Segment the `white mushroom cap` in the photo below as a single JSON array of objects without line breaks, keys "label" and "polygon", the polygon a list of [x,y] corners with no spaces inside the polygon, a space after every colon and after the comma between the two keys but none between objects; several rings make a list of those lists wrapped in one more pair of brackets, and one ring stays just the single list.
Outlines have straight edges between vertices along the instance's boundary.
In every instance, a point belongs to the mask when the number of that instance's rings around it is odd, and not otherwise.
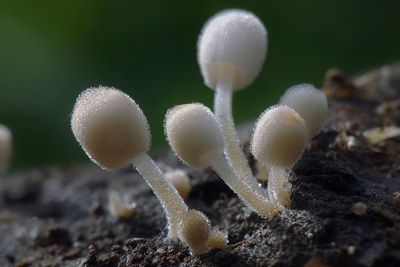
[{"label": "white mushroom cap", "polygon": [[285,105],[293,109],[304,119],[307,126],[309,132],[310,138],[318,133],[324,122],[326,118],[328,110],[328,106],[327,101],[325,94],[321,91],[317,90],[313,85],[309,84],[301,84],[290,87],[280,99],[280,104]]},{"label": "white mushroom cap", "polygon": [[308,132],[304,120],[292,109],[286,106],[275,106],[268,109],[261,115],[256,124],[251,143],[251,151],[255,158],[260,161],[266,166],[278,166],[287,168],[291,168],[300,157],[308,141]]},{"label": "white mushroom cap", "polygon": [[82,92],[77,99],[72,113],[71,126],[74,135],[77,140],[90,159],[103,168],[110,169],[122,166],[131,162],[138,154],[147,152],[150,146],[150,135],[148,123],[140,107],[126,94],[116,89],[101,86],[98,88],[90,88]]},{"label": "white mushroom cap", "polygon": [[4,125],[0,124],[0,172],[5,171],[6,171],[9,165],[11,157],[12,151],[12,134],[8,127]]},{"label": "white mushroom cap", "polygon": [[235,9],[220,12],[211,18],[204,26],[198,40],[198,61],[205,84],[214,90],[219,80],[228,72],[232,72],[233,78],[233,90],[241,89],[251,84],[261,70],[266,55],[267,43],[267,32],[261,21],[253,14],[247,11]]},{"label": "white mushroom cap", "polygon": [[175,106],[167,112],[165,120],[165,132],[171,147],[180,158],[189,165],[201,168],[207,167],[209,165],[209,161],[207,161],[207,155],[216,151],[223,151],[224,143],[222,133],[214,115],[206,106],[198,103]]}]

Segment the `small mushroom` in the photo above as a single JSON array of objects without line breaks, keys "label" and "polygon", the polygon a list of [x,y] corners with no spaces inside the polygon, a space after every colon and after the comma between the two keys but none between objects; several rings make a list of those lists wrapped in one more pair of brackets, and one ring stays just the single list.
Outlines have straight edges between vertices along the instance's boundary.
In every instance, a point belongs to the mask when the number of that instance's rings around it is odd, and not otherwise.
[{"label": "small mushroom", "polygon": [[188,175],[184,170],[178,169],[170,169],[172,170],[168,170],[165,174],[167,178],[169,178],[170,181],[174,187],[175,187],[182,198],[185,199],[188,197],[192,187],[189,176]]},{"label": "small mushroom", "polygon": [[228,243],[228,239],[227,235],[222,232],[218,231],[211,231],[208,242],[208,247],[214,249],[218,249],[226,247]]},{"label": "small mushroom", "polygon": [[355,202],[357,203],[353,203],[350,208],[350,211],[356,215],[360,216],[365,214],[367,212],[368,206],[363,202]]},{"label": "small mushroom", "polygon": [[113,190],[109,192],[108,201],[109,211],[111,215],[117,218],[129,218],[133,216],[136,210],[137,204],[133,202],[130,202],[120,196],[120,194],[116,191]]},{"label": "small mushroom", "polygon": [[269,170],[268,185],[268,194],[271,201],[286,206],[290,205],[290,195],[291,187],[287,178],[287,169],[291,169],[300,157],[308,141],[308,131],[304,120],[292,109],[286,106],[275,106],[268,109],[261,115],[256,124],[251,141],[251,151],[255,158]]},{"label": "small mushroom", "polygon": [[234,122],[232,114],[232,96],[233,92],[244,88],[251,84],[257,76],[261,69],[266,55],[267,43],[267,32],[261,21],[253,14],[247,11],[236,9],[231,9],[220,12],[211,18],[204,26],[198,40],[198,61],[205,84],[215,91],[214,106],[214,111],[218,121],[222,127],[226,156],[232,167],[241,179],[262,194],[263,191],[259,188],[257,180],[253,177],[252,172],[245,156],[240,146],[238,137],[234,126]]},{"label": "small mushroom", "polygon": [[310,139],[319,132],[322,126],[326,119],[328,108],[327,100],[325,94],[321,91],[316,89],[313,85],[309,84],[301,84],[290,87],[280,99],[280,105],[285,105],[291,108],[297,112],[304,120],[306,124],[308,131]]},{"label": "small mushroom", "polygon": [[181,239],[186,241],[185,242],[189,247],[192,253],[197,254],[207,252],[209,249],[208,242],[209,244],[209,236],[211,231],[209,222],[207,217],[202,213],[196,210],[189,210],[183,218],[181,224],[179,234]]}]

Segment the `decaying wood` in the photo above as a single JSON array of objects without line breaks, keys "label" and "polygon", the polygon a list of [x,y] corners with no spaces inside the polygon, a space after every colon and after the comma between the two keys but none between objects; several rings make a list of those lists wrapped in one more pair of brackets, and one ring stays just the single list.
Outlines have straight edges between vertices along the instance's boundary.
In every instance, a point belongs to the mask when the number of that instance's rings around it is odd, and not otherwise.
[{"label": "decaying wood", "polygon": [[[186,168],[170,154],[160,155],[157,160],[161,167],[183,168],[191,175],[194,186],[187,202],[190,206],[205,212],[215,227],[228,233],[230,244],[227,248],[213,251],[201,256],[191,256],[186,248],[179,243],[166,240],[165,218],[156,199],[142,179],[129,168],[109,173],[91,165],[71,168],[49,168],[13,174],[0,180],[0,266],[7,266],[136,266],[161,266],[265,266],[400,266],[400,137],[395,134],[389,135],[385,129],[400,127],[400,65],[391,65],[352,77],[347,77],[338,70],[328,70],[323,89],[329,97],[329,118],[323,130],[314,138],[301,159],[295,167],[291,179],[293,186],[292,207],[268,220],[262,219],[247,209],[218,177],[211,171],[196,171]],[[111,217],[107,209],[107,196],[111,189],[119,191],[137,204],[137,211],[131,219],[119,220]],[[371,139],[366,132],[373,129],[380,139]]]}]

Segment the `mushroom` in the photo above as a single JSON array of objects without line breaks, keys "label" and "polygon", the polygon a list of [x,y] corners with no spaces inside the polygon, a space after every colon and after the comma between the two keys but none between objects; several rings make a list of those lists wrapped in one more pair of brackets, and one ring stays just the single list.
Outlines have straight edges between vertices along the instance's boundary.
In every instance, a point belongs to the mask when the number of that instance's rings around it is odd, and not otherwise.
[{"label": "mushroom", "polygon": [[281,97],[280,102],[281,105],[285,105],[291,108],[297,112],[304,120],[306,124],[308,131],[310,139],[318,133],[326,119],[328,108],[327,100],[325,94],[321,91],[317,90],[313,85],[309,84],[301,84],[290,87],[286,90],[285,94]]},{"label": "mushroom", "polygon": [[198,61],[205,84],[215,91],[214,106],[214,111],[218,121],[222,127],[226,156],[232,167],[239,177],[252,187],[257,188],[258,193],[262,194],[257,181],[253,176],[243,151],[241,150],[238,137],[234,127],[234,122],[232,114],[232,96],[233,92],[244,88],[251,84],[261,70],[266,55],[267,43],[267,32],[261,21],[253,14],[247,11],[236,9],[231,9],[220,12],[211,18],[204,26],[198,40]]},{"label": "mushroom", "polygon": [[209,238],[208,243],[209,248],[218,249],[226,247],[228,243],[228,240],[227,235],[222,232],[218,231],[211,231]]},{"label": "mushroom", "polygon": [[286,106],[275,106],[268,109],[261,115],[256,124],[251,141],[251,151],[255,158],[269,170],[268,185],[268,195],[271,201],[287,207],[290,203],[290,185],[287,178],[287,169],[291,169],[300,157],[308,141],[308,131],[304,119],[292,109]]},{"label": "mushroom", "polygon": [[10,163],[12,151],[12,134],[8,127],[2,124],[0,124],[0,173],[5,172],[8,168]]},{"label": "mushroom", "polygon": [[126,198],[122,198],[118,192],[114,190],[113,190],[109,192],[108,199],[109,212],[113,217],[120,218],[124,219],[132,217],[135,213],[137,206],[137,204],[133,202],[129,202]]},{"label": "mushroom", "polygon": [[167,171],[166,172],[165,174],[172,184],[176,189],[181,197],[185,199],[188,197],[192,187],[188,174],[183,170],[181,169],[171,169]]},{"label": "mushroom", "polygon": [[179,105],[169,110],[166,115],[165,122],[165,132],[170,145],[179,158],[188,165],[199,168],[204,168],[211,166],[224,181],[239,197],[245,204],[261,216],[266,217],[270,217],[283,207],[271,202],[260,194],[254,189],[240,179],[231,168],[224,156],[224,143],[223,134],[217,121],[214,115],[208,108],[201,104],[197,103],[189,104]]},{"label": "mushroom", "polygon": [[209,250],[209,239],[211,230],[210,228],[210,224],[207,217],[202,213],[196,210],[189,210],[182,219],[180,227],[180,238],[184,240],[186,244],[188,244],[192,253],[196,254],[206,252]]},{"label": "mushroom", "polygon": [[116,89],[102,86],[98,88],[90,88],[82,92],[76,101],[71,118],[71,127],[75,137],[90,159],[104,169],[113,169],[131,163],[139,172],[150,186],[164,208],[168,222],[168,238],[174,238],[179,237],[190,249],[194,253],[200,253],[208,251],[208,233],[203,233],[204,238],[192,237],[197,235],[200,228],[210,228],[208,219],[197,211],[189,210],[185,203],[169,180],[160,170],[147,153],[150,146],[150,131],[146,118],[138,105],[126,94]]}]

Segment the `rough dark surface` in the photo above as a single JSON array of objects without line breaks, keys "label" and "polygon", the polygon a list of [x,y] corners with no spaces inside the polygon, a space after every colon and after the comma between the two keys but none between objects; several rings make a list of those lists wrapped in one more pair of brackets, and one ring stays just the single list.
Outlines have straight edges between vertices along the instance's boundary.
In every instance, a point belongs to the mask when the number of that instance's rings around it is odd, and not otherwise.
[{"label": "rough dark surface", "polygon": [[[185,167],[171,154],[162,155],[155,158],[161,167],[183,168],[190,174],[194,186],[187,202],[189,206],[204,211],[210,219],[214,227],[228,233],[230,245],[224,249],[214,250],[200,256],[192,256],[182,244],[166,239],[165,219],[160,205],[141,177],[129,168],[107,173],[92,165],[69,168],[49,168],[10,174],[0,180],[0,266],[208,266],[400,266],[400,137],[391,138],[374,145],[369,144],[362,133],[369,128],[400,124],[400,65],[393,65],[350,78],[347,78],[337,70],[328,71],[323,90],[329,95],[330,112],[328,121],[323,129],[312,141],[293,171],[291,182],[293,186],[292,207],[269,219],[262,219],[247,209],[218,177],[211,170],[197,171]],[[116,190],[138,204],[136,213],[132,218],[123,220],[112,217],[107,209],[109,190]],[[357,215],[352,211],[352,204],[362,201],[367,207],[365,214]],[[249,137],[249,131],[242,135]]]}]

